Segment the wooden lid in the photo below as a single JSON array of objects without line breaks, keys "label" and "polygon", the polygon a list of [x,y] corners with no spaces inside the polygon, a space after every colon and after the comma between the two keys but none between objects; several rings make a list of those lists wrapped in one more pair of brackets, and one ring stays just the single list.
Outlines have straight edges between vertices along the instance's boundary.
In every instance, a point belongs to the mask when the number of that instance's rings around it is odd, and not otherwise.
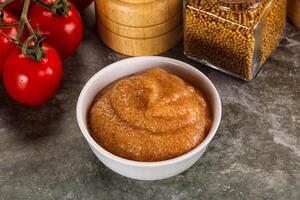
[{"label": "wooden lid", "polygon": [[182,12],[182,0],[157,0],[146,3],[135,4],[122,1],[118,0],[95,0],[96,12],[99,12],[106,17],[111,20],[119,24],[127,26],[138,27],[144,27],[157,25],[165,22],[176,16],[178,13]]}]

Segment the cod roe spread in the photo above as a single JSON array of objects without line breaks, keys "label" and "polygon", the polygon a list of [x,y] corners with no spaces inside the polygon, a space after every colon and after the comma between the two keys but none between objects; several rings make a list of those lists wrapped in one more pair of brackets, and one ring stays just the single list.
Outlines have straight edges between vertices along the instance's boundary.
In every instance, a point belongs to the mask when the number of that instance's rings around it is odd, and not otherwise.
[{"label": "cod roe spread", "polygon": [[159,161],[174,158],[190,151],[200,144],[206,137],[211,127],[211,122],[210,107],[203,93],[182,79],[159,68],[155,68],[148,71],[118,80],[108,86],[98,93],[92,105],[88,114],[91,135],[97,143],[105,149],[113,154],[130,160],[151,162],[149,161]]}]

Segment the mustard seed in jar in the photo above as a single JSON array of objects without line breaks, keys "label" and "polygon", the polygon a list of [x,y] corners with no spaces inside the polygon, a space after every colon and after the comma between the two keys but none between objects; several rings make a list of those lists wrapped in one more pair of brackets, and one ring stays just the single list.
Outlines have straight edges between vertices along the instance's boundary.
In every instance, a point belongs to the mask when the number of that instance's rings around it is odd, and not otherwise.
[{"label": "mustard seed in jar", "polygon": [[270,55],[277,46],[283,37],[286,18],[286,12],[287,0],[185,0],[184,50],[186,55],[205,64],[214,68],[246,80],[251,80],[256,76]]}]

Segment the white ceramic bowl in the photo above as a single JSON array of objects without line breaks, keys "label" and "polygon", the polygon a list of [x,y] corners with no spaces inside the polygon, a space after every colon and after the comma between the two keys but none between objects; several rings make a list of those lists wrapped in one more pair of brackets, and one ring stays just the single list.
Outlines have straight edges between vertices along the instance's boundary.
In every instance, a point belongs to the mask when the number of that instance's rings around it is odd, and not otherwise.
[{"label": "white ceramic bowl", "polygon": [[[115,172],[127,177],[140,180],[157,180],[171,177],[184,171],[193,165],[202,155],[216,133],[221,119],[221,102],[217,90],[208,78],[198,70],[190,65],[170,58],[150,56],[151,57],[138,57],[126,59],[112,64],[104,68],[94,75],[87,83],[80,94],[77,105],[77,120],[80,128],[84,136],[94,153],[102,163]],[[87,113],[92,102],[97,93],[106,86],[116,80],[123,77],[147,70],[156,67],[161,67],[172,73],[177,75],[190,82],[200,89],[207,97],[212,109],[213,117],[212,127],[207,137],[201,144],[191,151],[181,156],[168,160],[156,162],[140,162],[124,159],[110,153],[97,144],[90,135],[87,123]]]}]

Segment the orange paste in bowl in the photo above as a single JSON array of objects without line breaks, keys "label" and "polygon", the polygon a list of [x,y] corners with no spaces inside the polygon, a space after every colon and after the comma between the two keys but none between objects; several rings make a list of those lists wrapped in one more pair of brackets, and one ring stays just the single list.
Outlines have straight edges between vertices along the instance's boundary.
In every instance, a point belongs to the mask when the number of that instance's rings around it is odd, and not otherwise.
[{"label": "orange paste in bowl", "polygon": [[148,162],[151,161],[161,161],[177,157],[190,151],[200,144],[206,137],[210,129],[212,119],[210,113],[210,107],[203,93],[182,79],[159,68],[155,68],[143,73],[124,78],[116,81],[98,93],[88,113],[90,133],[96,142],[105,149],[115,155],[131,160]]}]

